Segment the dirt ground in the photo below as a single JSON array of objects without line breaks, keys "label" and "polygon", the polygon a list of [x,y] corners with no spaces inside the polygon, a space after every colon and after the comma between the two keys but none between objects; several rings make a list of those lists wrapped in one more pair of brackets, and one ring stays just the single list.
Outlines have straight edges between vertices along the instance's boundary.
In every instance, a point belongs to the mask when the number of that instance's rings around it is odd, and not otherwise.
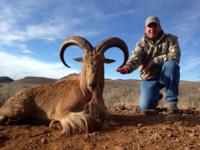
[{"label": "dirt ground", "polygon": [[145,115],[144,113],[138,111],[136,107],[132,106],[120,106],[116,107],[109,108],[109,111],[114,115],[112,116],[120,125],[112,126],[105,124],[101,130],[91,133],[81,133],[70,136],[72,137],[60,135],[60,131],[55,129],[51,129],[45,125],[37,125],[30,123],[13,123],[4,125],[0,125],[0,149],[3,150],[73,150],[96,150],[94,149],[101,150],[131,150],[144,149],[148,150],[155,149],[169,150],[174,149],[181,149],[185,150],[196,149],[200,149],[200,112],[194,109],[182,110],[179,114],[175,115],[171,115],[161,112],[158,114]]}]

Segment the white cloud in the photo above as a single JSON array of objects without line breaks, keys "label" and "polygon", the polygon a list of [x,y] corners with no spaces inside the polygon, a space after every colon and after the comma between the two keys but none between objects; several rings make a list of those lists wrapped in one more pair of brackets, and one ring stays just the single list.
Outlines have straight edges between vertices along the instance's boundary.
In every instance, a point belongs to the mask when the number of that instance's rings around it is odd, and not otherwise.
[{"label": "white cloud", "polygon": [[181,68],[181,72],[185,73],[183,72],[193,71],[191,70],[195,69],[200,66],[200,62],[199,59],[200,61],[200,56],[189,56],[186,58],[185,59],[182,66],[184,66]]},{"label": "white cloud", "polygon": [[55,26],[57,25],[45,24],[40,24],[36,25],[29,25],[24,33],[24,34],[27,38],[28,39],[42,39],[52,41],[58,38],[60,38],[60,37],[64,31],[64,27],[61,25],[59,25]]},{"label": "white cloud", "polygon": [[13,55],[5,52],[0,52],[0,61],[1,59],[0,68],[1,68],[0,72],[0,76],[8,76],[14,79],[18,79],[22,78],[26,76],[36,76],[54,78],[60,78],[68,74],[73,73],[78,73],[78,71],[76,70],[67,68],[60,63],[44,62],[38,60],[30,57],[17,55]]},{"label": "white cloud", "polygon": [[[95,2],[87,1],[83,4],[81,4],[77,1],[68,1],[66,6],[66,1],[61,1],[57,2],[44,0],[45,1],[34,0],[36,1],[31,0],[27,1],[20,1],[9,3],[5,1],[1,1],[0,4],[1,13],[0,14],[0,43],[6,45],[11,45],[14,43],[19,42],[24,43],[30,40],[35,39],[45,40],[50,41],[54,41],[73,34],[77,34],[88,37],[89,36],[94,36],[105,33],[109,29],[105,29],[105,26],[101,25],[102,23],[102,19],[110,19],[118,17],[125,15],[134,13],[133,9],[118,11],[114,13],[108,13],[106,14],[102,12],[101,7],[97,6]],[[48,9],[52,7],[52,10]]]},{"label": "white cloud", "polygon": [[100,13],[95,14],[95,18],[96,17],[99,19],[103,20],[107,19],[111,19],[120,17],[128,15],[133,15],[136,11],[134,9],[130,9],[128,10],[115,12],[115,13],[106,14]]},{"label": "white cloud", "polygon": [[33,52],[26,46],[28,45],[22,44],[20,45],[19,46],[19,47],[22,53],[25,54],[33,54]]},{"label": "white cloud", "polygon": [[[19,1],[13,3],[9,3],[5,1],[1,1],[0,4],[1,13],[0,14],[0,43],[6,45],[11,45],[14,43],[19,42],[24,43],[28,41],[28,40],[37,39],[43,40],[52,41],[71,35],[78,32],[85,33],[90,36],[96,35],[102,32],[99,30],[95,32],[96,28],[90,30],[86,29],[88,22],[87,14],[89,10],[87,5],[79,5],[78,8],[74,9],[74,3],[71,1],[69,1],[67,6],[64,5],[65,1],[58,2],[54,1],[48,2],[50,1],[40,1],[40,2],[30,0],[25,2]],[[52,6],[53,10],[49,10]]]}]

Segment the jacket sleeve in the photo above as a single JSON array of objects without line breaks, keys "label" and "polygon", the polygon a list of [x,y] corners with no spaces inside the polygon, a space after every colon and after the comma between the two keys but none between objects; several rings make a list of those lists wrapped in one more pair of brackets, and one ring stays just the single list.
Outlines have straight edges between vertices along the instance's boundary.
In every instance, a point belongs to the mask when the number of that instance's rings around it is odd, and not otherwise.
[{"label": "jacket sleeve", "polygon": [[178,64],[180,60],[180,56],[181,54],[179,44],[176,36],[169,35],[168,39],[169,45],[168,49],[168,53],[161,55],[158,56],[153,59],[153,62],[157,65],[162,65],[165,61],[170,60],[175,60]]},{"label": "jacket sleeve", "polygon": [[130,73],[135,70],[143,63],[144,59],[144,55],[145,55],[143,46],[142,45],[142,39],[136,44],[135,48],[130,57],[125,65],[125,67],[127,67],[129,73]]},{"label": "jacket sleeve", "polygon": [[167,55],[167,60],[175,60],[178,64],[180,62],[180,58],[181,54],[179,44],[176,36],[172,36],[171,41],[170,39],[169,51]]}]

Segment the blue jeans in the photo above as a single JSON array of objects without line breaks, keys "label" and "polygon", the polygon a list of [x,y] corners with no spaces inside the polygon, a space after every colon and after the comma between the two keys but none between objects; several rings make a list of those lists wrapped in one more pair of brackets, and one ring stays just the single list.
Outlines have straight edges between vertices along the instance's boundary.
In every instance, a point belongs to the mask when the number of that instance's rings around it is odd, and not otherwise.
[{"label": "blue jeans", "polygon": [[178,89],[180,78],[180,70],[179,66],[175,61],[171,60],[170,60],[168,61],[167,61],[163,64],[162,69],[160,74],[160,78],[156,80],[147,80],[143,81],[141,85],[140,104],[139,104],[142,111],[146,110],[147,109],[154,109],[158,105],[159,99],[159,93],[162,88],[166,87],[166,101],[169,103],[175,103],[175,105],[178,101],[178,97],[177,99],[178,93]]}]

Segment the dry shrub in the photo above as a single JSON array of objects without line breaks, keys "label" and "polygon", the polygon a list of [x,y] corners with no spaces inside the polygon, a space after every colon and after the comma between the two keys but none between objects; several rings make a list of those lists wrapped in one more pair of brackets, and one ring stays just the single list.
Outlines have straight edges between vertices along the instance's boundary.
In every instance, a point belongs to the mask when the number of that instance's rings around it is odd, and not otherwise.
[{"label": "dry shrub", "polygon": [[[138,106],[139,102],[140,88],[140,81],[128,80],[130,81],[124,80],[111,80],[107,81],[106,79],[104,92],[103,94],[104,100],[107,106],[111,106],[115,104],[132,104],[136,106]],[[198,109],[200,109],[200,82],[187,82],[185,81],[180,83],[179,94],[179,102],[178,104],[180,108],[185,108],[194,107]],[[17,91],[26,88],[34,86],[39,84],[34,84],[14,83],[10,83],[8,84],[0,84],[0,105],[1,105],[13,94]],[[164,95],[163,99],[159,102],[159,107],[165,107],[166,104],[165,99],[165,89],[160,90]]]},{"label": "dry shrub", "polygon": [[30,87],[31,87],[36,84],[21,84],[13,83],[9,83],[7,84],[1,84],[0,89],[0,106],[5,103],[6,100],[10,97],[16,92],[23,89]]}]

